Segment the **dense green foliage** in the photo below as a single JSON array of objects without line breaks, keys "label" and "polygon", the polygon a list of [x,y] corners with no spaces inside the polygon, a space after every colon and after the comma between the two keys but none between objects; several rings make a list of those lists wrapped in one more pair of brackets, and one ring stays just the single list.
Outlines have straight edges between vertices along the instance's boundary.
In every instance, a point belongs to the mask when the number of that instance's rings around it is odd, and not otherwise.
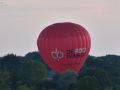
[{"label": "dense green foliage", "polygon": [[0,90],[120,90],[120,56],[112,55],[108,55],[99,57],[89,56],[84,66],[80,72],[78,74],[72,71],[69,71],[64,73],[58,74],[54,74],[50,69],[43,61],[38,52],[32,52],[27,54],[23,57],[14,55],[15,54],[10,54],[3,57],[0,57]]}]

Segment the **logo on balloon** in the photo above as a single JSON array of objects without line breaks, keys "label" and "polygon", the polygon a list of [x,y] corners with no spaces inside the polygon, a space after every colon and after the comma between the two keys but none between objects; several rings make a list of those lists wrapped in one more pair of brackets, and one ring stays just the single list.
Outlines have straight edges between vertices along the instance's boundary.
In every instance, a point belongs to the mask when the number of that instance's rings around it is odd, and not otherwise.
[{"label": "logo on balloon", "polygon": [[79,58],[86,53],[86,48],[78,48],[74,49],[66,50],[67,58]]},{"label": "logo on balloon", "polygon": [[51,55],[53,59],[57,59],[58,61],[64,57],[64,53],[61,51],[59,51],[56,47],[55,50],[51,52]]}]

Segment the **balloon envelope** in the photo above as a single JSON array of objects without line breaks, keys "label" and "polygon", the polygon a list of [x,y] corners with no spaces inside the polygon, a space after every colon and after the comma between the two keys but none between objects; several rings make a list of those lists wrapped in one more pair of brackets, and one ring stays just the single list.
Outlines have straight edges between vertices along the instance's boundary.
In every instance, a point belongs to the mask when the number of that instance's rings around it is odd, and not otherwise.
[{"label": "balloon envelope", "polygon": [[59,73],[64,72],[68,70],[71,70],[77,72],[81,69],[85,62],[89,53],[91,45],[91,42],[89,34],[85,28],[84,28],[80,25],[73,23],[65,22],[63,23],[56,23],[45,28],[40,34],[37,41],[38,51],[39,49],[40,54],[45,62],[55,73]]}]

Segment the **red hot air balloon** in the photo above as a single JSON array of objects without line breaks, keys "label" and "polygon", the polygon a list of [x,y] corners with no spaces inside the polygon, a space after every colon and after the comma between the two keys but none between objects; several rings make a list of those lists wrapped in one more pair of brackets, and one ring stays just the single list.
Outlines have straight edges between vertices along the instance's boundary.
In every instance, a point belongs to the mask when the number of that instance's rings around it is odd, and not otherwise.
[{"label": "red hot air balloon", "polygon": [[88,56],[90,50],[91,44],[91,42],[89,34],[85,28],[80,25],[72,23],[66,22],[62,23],[56,23],[45,28],[41,33],[38,38],[37,43],[38,49],[40,53],[40,54],[45,62],[55,73],[59,73],[64,72],[68,70],[71,70],[77,72],[81,69],[85,62]]}]

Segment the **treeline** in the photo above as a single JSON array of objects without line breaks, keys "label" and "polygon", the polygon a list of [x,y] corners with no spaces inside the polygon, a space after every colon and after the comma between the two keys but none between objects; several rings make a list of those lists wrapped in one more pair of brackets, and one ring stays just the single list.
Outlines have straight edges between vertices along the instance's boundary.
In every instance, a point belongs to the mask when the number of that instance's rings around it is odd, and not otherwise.
[{"label": "treeline", "polygon": [[43,61],[38,52],[32,52],[27,54],[23,57],[21,56],[17,56],[13,54],[9,54],[3,57],[0,57],[0,90],[120,90],[120,56],[112,55],[108,55],[99,57],[89,56],[84,66],[80,72],[78,74],[72,71],[69,71],[64,73],[58,74],[54,74],[50,69]]}]

